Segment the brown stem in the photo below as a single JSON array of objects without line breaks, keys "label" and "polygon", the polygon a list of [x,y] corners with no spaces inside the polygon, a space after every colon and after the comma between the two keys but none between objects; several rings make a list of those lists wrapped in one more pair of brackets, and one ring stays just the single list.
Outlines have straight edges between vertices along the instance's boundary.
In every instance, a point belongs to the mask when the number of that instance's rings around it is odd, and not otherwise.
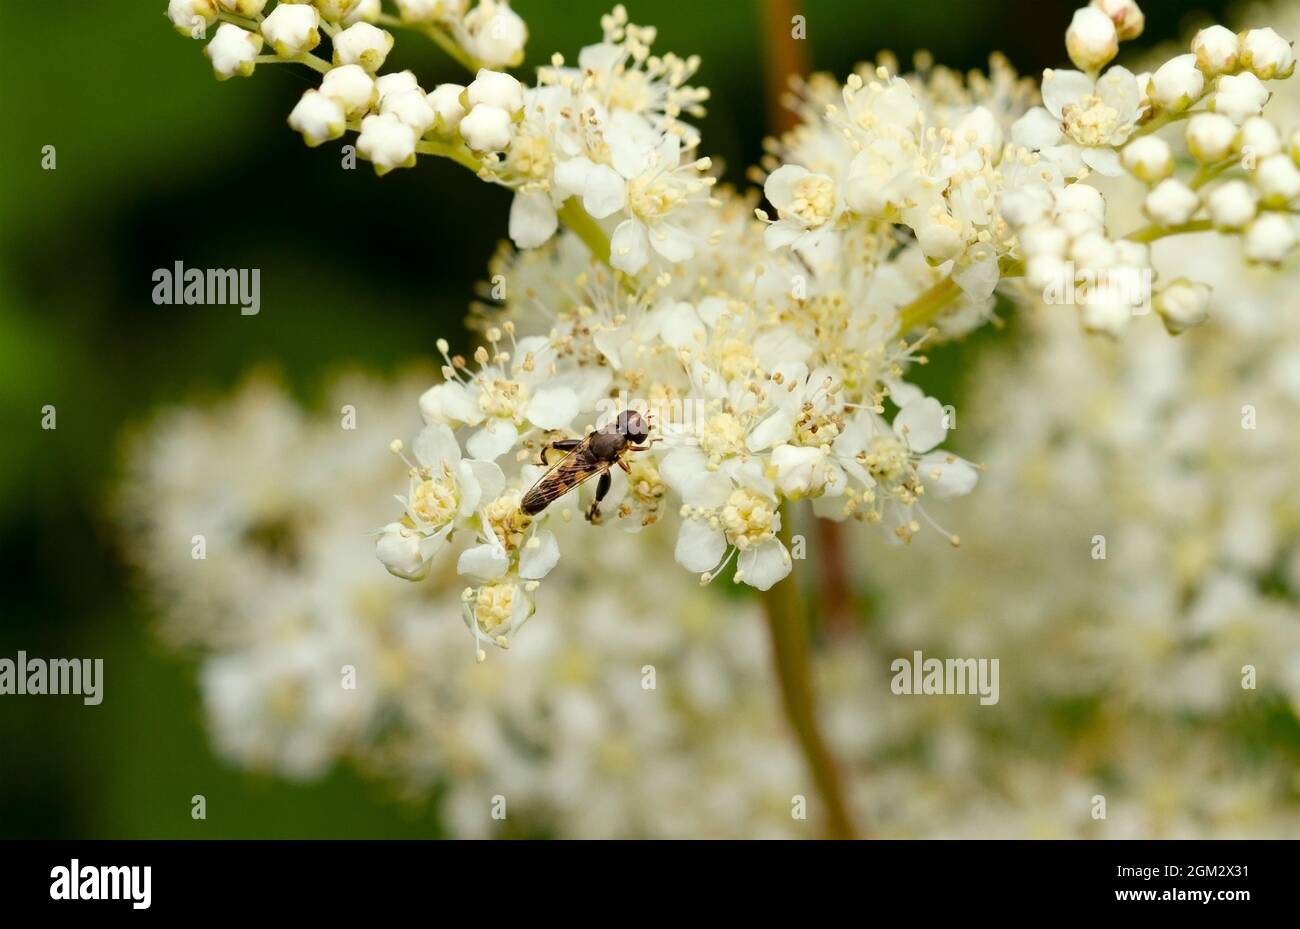
[{"label": "brown stem", "polygon": [[815,523],[818,536],[818,555],[821,571],[821,603],[826,631],[836,636],[840,636],[852,631],[854,610],[852,593],[848,578],[848,567],[845,535],[841,523],[828,519],[816,519]]},{"label": "brown stem", "polygon": [[[855,831],[843,793],[838,769],[821,732],[817,719],[810,660],[810,628],[805,599],[801,597],[793,577],[788,577],[763,593],[764,609],[772,646],[773,658],[786,716],[797,737],[825,809],[826,834],[833,839],[850,839],[855,837]],[[781,531],[782,541],[789,547],[790,531],[787,518]]]}]

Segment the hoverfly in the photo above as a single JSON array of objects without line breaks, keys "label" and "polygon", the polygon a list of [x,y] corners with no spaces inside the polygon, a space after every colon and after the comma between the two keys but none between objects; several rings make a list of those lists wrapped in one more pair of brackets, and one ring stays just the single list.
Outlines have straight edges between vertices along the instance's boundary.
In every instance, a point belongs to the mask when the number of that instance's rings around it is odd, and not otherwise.
[{"label": "hoverfly", "polygon": [[594,523],[599,520],[601,502],[608,492],[612,483],[610,468],[616,464],[625,471],[631,472],[623,456],[628,452],[649,450],[650,445],[644,444],[650,432],[646,421],[637,411],[625,410],[612,422],[580,439],[572,438],[554,440],[542,448],[542,464],[546,464],[545,453],[551,448],[568,453],[544,474],[523,497],[520,507],[525,515],[537,515],[551,503],[595,475],[600,475],[594,500],[586,514],[587,520]]}]

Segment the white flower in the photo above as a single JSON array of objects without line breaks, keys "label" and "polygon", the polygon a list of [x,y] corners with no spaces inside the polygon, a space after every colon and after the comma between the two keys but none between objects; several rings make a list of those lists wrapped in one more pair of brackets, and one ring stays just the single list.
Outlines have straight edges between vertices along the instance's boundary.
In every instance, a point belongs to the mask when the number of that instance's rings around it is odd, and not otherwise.
[{"label": "white flower", "polygon": [[312,0],[313,4],[319,11],[323,19],[332,22],[340,21],[353,16],[364,5],[364,0]]},{"label": "white flower", "polygon": [[1216,90],[1209,102],[1209,107],[1212,111],[1225,115],[1236,124],[1243,124],[1248,118],[1259,115],[1268,99],[1270,93],[1257,76],[1249,72],[1237,74],[1223,75],[1217,79]]},{"label": "white flower", "polygon": [[1155,306],[1170,334],[1178,334],[1189,328],[1201,325],[1208,317],[1210,289],[1207,285],[1179,278],[1160,291],[1155,300]]},{"label": "white flower", "polygon": [[472,110],[460,120],[459,130],[469,147],[477,152],[494,152],[506,150],[510,145],[512,137],[513,123],[509,113],[505,110],[493,105],[480,103],[474,106]]},{"label": "white flower", "polygon": [[316,8],[303,4],[290,4],[280,3],[261,24],[261,34],[281,57],[296,57],[314,49],[320,42],[319,30],[320,16]]},{"label": "white flower", "polygon": [[636,274],[649,263],[653,252],[671,264],[688,260],[696,254],[695,235],[682,221],[683,211],[692,204],[706,200],[713,178],[701,177],[698,172],[709,167],[707,158],[682,165],[681,140],[677,134],[665,133],[647,146],[628,132],[607,130],[606,138],[611,144],[612,166],[627,182],[627,209],[630,215],[616,227],[611,238],[611,265],[630,274]]},{"label": "white flower", "polygon": [[1261,203],[1268,207],[1287,208],[1300,196],[1300,171],[1288,155],[1279,153],[1263,159],[1257,166],[1254,177],[1256,186],[1259,190]]},{"label": "white flower", "polygon": [[352,24],[333,37],[333,61],[335,65],[358,64],[371,74],[376,73],[382,66],[394,44],[393,36],[384,30],[363,21]]},{"label": "white flower", "polygon": [[395,0],[402,20],[406,22],[429,22],[439,15],[444,4],[442,0]]},{"label": "white flower", "polygon": [[524,105],[522,84],[510,74],[485,68],[478,71],[475,78],[468,86],[466,90],[467,101],[471,109],[478,105],[486,105],[498,108],[509,114],[517,113]]},{"label": "white flower", "polygon": [[1254,219],[1257,213],[1257,202],[1255,193],[1251,186],[1244,181],[1235,179],[1226,182],[1213,190],[1208,196],[1206,200],[1211,219],[1217,229],[1232,230],[1243,228]]},{"label": "white flower", "polygon": [[1246,31],[1241,37],[1241,65],[1260,79],[1279,79],[1288,77],[1294,72],[1295,64],[1292,46],[1274,30],[1268,27]]},{"label": "white flower", "polygon": [[1222,25],[1212,25],[1197,32],[1191,43],[1191,51],[1195,56],[1198,67],[1207,75],[1211,77],[1236,70],[1239,54],[1239,42],[1236,34]]},{"label": "white flower", "polygon": [[198,38],[204,35],[207,28],[217,21],[218,13],[214,0],[169,0],[167,15],[178,32],[189,37]]},{"label": "white flower", "polygon": [[223,23],[203,51],[212,63],[216,76],[221,81],[237,75],[246,76],[253,74],[256,58],[262,49],[263,41],[262,37],[229,23]]},{"label": "white flower", "polygon": [[503,0],[480,0],[479,4],[464,18],[464,25],[470,36],[469,48],[476,59],[491,67],[515,67],[521,63],[528,36],[528,30],[522,18]]},{"label": "white flower", "polygon": [[451,83],[437,85],[428,95],[428,100],[436,115],[438,131],[447,134],[455,131],[466,113],[465,109],[461,103],[461,95],[465,90],[464,86]]},{"label": "white flower", "polygon": [[1067,52],[1075,66],[1085,71],[1095,72],[1111,61],[1118,52],[1119,37],[1115,24],[1107,14],[1093,7],[1082,7],[1075,12],[1066,33]]},{"label": "white flower", "polygon": [[1186,131],[1186,138],[1189,152],[1198,161],[1205,164],[1221,161],[1233,152],[1237,138],[1238,130],[1233,121],[1219,113],[1198,113],[1189,120]]},{"label": "white flower", "polygon": [[336,101],[317,90],[307,90],[291,112],[288,121],[291,127],[301,133],[306,143],[313,147],[342,136],[346,127],[346,115],[343,109]]},{"label": "white flower", "polygon": [[798,247],[816,239],[817,231],[833,222],[839,212],[834,181],[826,175],[811,172],[799,165],[783,165],[767,178],[764,189],[765,195],[777,210],[779,220],[766,227],[765,238],[768,247],[773,249],[789,246]]},{"label": "white flower", "polygon": [[1250,153],[1257,161],[1282,151],[1282,140],[1278,130],[1274,124],[1264,117],[1251,117],[1245,121],[1240,130],[1240,148],[1243,153]]},{"label": "white flower", "polygon": [[374,79],[366,70],[358,65],[346,65],[339,67],[335,67],[325,74],[321,83],[320,92],[340,105],[349,119],[356,118],[368,112],[378,98]]},{"label": "white flower", "polygon": [[396,168],[413,166],[416,160],[415,149],[418,138],[415,130],[392,114],[367,116],[363,119],[357,141],[357,150],[360,155],[373,163],[377,174],[382,175]]},{"label": "white flower", "polygon": [[1091,0],[1091,6],[1106,14],[1114,24],[1121,42],[1139,37],[1144,30],[1145,16],[1135,0]]},{"label": "white flower", "polygon": [[1174,58],[1165,63],[1152,74],[1149,90],[1150,99],[1153,104],[1166,111],[1177,113],[1185,109],[1201,97],[1204,87],[1204,76],[1197,66],[1196,56],[1189,53]]},{"label": "white flower", "polygon": [[1012,126],[1013,141],[1032,150],[1040,151],[1045,159],[1058,165],[1065,176],[1077,176],[1085,164],[1099,173],[1112,176],[1121,173],[1120,160],[1114,149],[1124,143],[1132,133],[1143,111],[1137,79],[1125,68],[1113,67],[1096,81],[1081,72],[1068,70],[1045,71],[1042,86],[1044,106],[1032,108]]},{"label": "white flower", "polygon": [[1121,158],[1125,168],[1139,180],[1147,184],[1153,184],[1167,178],[1173,173],[1174,165],[1173,154],[1167,142],[1159,136],[1152,134],[1133,140],[1122,151]]},{"label": "white flower", "polygon": [[358,0],[350,11],[341,17],[337,17],[345,27],[363,21],[372,23],[377,21],[382,12],[382,0]]},{"label": "white flower", "polygon": [[581,198],[585,211],[595,219],[602,219],[624,209],[627,201],[627,181],[610,166],[594,163],[584,155],[557,163],[554,172],[556,190],[560,197],[577,196]]},{"label": "white flower", "polygon": [[1289,253],[1296,243],[1296,234],[1293,221],[1289,216],[1273,212],[1261,214],[1246,230],[1243,240],[1244,250],[1247,257],[1253,261],[1277,264]]},{"label": "white flower", "polygon": [[1143,211],[1153,222],[1166,227],[1179,226],[1189,221],[1200,205],[1198,197],[1187,185],[1176,179],[1170,178],[1163,181],[1148,193],[1143,203]]},{"label": "white flower", "polygon": [[774,471],[773,478],[777,487],[786,499],[797,499],[817,493],[825,486],[829,476],[827,453],[822,447],[799,446],[784,444],[773,448],[769,458]]}]

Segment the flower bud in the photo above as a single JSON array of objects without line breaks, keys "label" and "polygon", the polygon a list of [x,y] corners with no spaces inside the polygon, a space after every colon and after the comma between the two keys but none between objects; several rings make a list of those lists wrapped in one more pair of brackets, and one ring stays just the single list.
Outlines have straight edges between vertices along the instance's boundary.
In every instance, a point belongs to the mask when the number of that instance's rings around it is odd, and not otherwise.
[{"label": "flower bud", "polygon": [[1125,41],[1137,38],[1142,34],[1145,23],[1145,16],[1135,0],[1091,0],[1091,6],[1108,16],[1116,28],[1119,40]]},{"label": "flower bud", "polygon": [[460,122],[459,129],[462,136],[471,149],[478,152],[501,152],[510,146],[513,124],[510,115],[507,111],[496,106],[479,103]]},{"label": "flower bud", "polygon": [[1174,178],[1170,178],[1163,181],[1149,192],[1143,203],[1143,211],[1151,220],[1159,225],[1167,227],[1179,226],[1189,221],[1201,204],[1197,195],[1186,185]]},{"label": "flower bud", "polygon": [[341,21],[355,11],[360,4],[360,0],[312,0],[313,4],[319,12],[322,18],[331,22]]},{"label": "flower bud", "polygon": [[1168,177],[1173,173],[1174,163],[1172,152],[1167,142],[1155,135],[1147,135],[1134,140],[1123,149],[1121,156],[1125,168],[1137,179],[1147,184],[1153,184]]},{"label": "flower bud", "polygon": [[474,57],[487,66],[497,68],[514,67],[522,62],[528,31],[523,19],[513,11],[508,3],[494,0],[480,0],[479,4],[465,17],[464,24],[470,37],[469,46]]},{"label": "flower bud", "polygon": [[798,499],[822,489],[826,483],[827,471],[825,466],[826,454],[821,448],[797,446],[787,444],[773,448],[770,460],[775,473],[773,481],[787,499]]},{"label": "flower bud", "polygon": [[255,68],[256,58],[263,46],[262,37],[229,23],[223,23],[203,51],[210,60],[218,80],[224,80],[237,75],[250,76]]},{"label": "flower bud", "polygon": [[420,546],[421,538],[419,533],[395,521],[384,527],[376,543],[376,554],[379,560],[390,573],[397,577],[408,580],[418,580],[427,574],[431,563],[423,557]]},{"label": "flower bud", "polygon": [[302,134],[307,145],[313,147],[342,136],[346,127],[346,116],[342,107],[334,100],[317,90],[312,89],[305,92],[301,99],[291,112],[288,121],[290,127]]},{"label": "flower bud", "polygon": [[1277,154],[1261,160],[1255,172],[1255,185],[1259,191],[1264,206],[1283,208],[1290,206],[1300,193],[1300,170],[1287,155]]},{"label": "flower bud", "polygon": [[218,20],[218,11],[214,0],[169,0],[167,15],[177,31],[183,35],[195,38],[204,37],[207,28]]},{"label": "flower bud", "polygon": [[347,65],[334,68],[325,74],[320,89],[321,93],[333,100],[341,106],[348,118],[356,118],[368,112],[377,99],[376,82],[365,69],[357,65]]},{"label": "flower bud", "polygon": [[513,114],[523,108],[523,88],[519,81],[509,74],[484,68],[479,70],[475,78],[466,89],[468,105],[472,109],[481,103],[503,110],[508,114]]},{"label": "flower bud", "polygon": [[1244,250],[1247,257],[1253,261],[1275,264],[1280,263],[1294,246],[1296,242],[1296,235],[1291,218],[1287,215],[1274,212],[1261,214],[1247,229],[1243,239]]},{"label": "flower bud", "polygon": [[1155,298],[1155,307],[1170,334],[1177,335],[1189,328],[1203,324],[1208,317],[1210,289],[1207,285],[1180,278],[1167,285]]},{"label": "flower bud", "polygon": [[1257,215],[1256,195],[1250,185],[1242,180],[1231,180],[1215,188],[1206,198],[1206,202],[1210,217],[1216,228],[1229,231],[1245,228]]},{"label": "flower bud", "polygon": [[1082,308],[1082,321],[1085,329],[1092,333],[1117,337],[1121,335],[1127,327],[1133,315],[1133,307],[1129,304],[1120,301],[1110,302],[1090,300]]},{"label": "flower bud", "polygon": [[415,23],[432,21],[440,12],[441,0],[396,0],[400,17],[405,22]]},{"label": "flower bud", "polygon": [[319,30],[320,14],[315,8],[302,4],[288,4],[280,3],[262,23],[260,30],[265,39],[274,48],[277,55],[290,58],[305,54],[316,47],[320,40]]},{"label": "flower bud", "polygon": [[466,112],[461,103],[461,96],[465,89],[462,85],[447,83],[436,86],[428,95],[429,102],[435,112],[438,130],[449,134],[457,129]]},{"label": "flower bud", "polygon": [[1248,154],[1257,160],[1279,153],[1282,149],[1282,140],[1276,127],[1265,117],[1252,117],[1242,125],[1239,138],[1239,146],[1244,155]]},{"label": "flower bud", "polygon": [[1274,30],[1266,27],[1247,31],[1241,34],[1241,65],[1260,79],[1282,79],[1290,76],[1294,72],[1295,64],[1292,46]]},{"label": "flower bud", "polygon": [[1225,27],[1217,24],[1200,30],[1194,37],[1191,43],[1191,49],[1195,56],[1198,67],[1210,77],[1236,70],[1239,58],[1239,44],[1237,35]]},{"label": "flower bud", "polygon": [[394,43],[393,36],[386,31],[365,22],[358,22],[336,34],[333,40],[333,61],[335,65],[358,64],[371,74],[376,73],[383,64]]},{"label": "flower bud", "polygon": [[350,26],[357,22],[367,22],[372,23],[376,22],[382,13],[382,0],[359,0],[351,10],[339,19],[344,26]]},{"label": "flower bud", "polygon": [[268,0],[217,0],[218,6],[224,10],[245,17],[255,17],[260,15],[267,4]]},{"label": "flower bud", "polygon": [[1196,57],[1190,53],[1176,57],[1167,62],[1153,73],[1149,91],[1151,102],[1155,105],[1170,112],[1181,112],[1201,97],[1204,87],[1204,76],[1196,65]]},{"label": "flower bud", "polygon": [[1209,101],[1209,109],[1226,116],[1239,126],[1249,118],[1260,114],[1269,97],[1269,93],[1257,76],[1248,71],[1233,75],[1224,75],[1218,78],[1216,90]]},{"label": "flower bud", "polygon": [[1188,150],[1197,161],[1206,164],[1218,162],[1229,156],[1234,148],[1238,132],[1236,125],[1225,116],[1215,113],[1199,113],[1188,121],[1186,136]]},{"label": "flower bud", "polygon": [[1076,10],[1066,33],[1066,47],[1072,62],[1083,71],[1096,72],[1112,60],[1118,52],[1118,35],[1115,25],[1107,15],[1091,6]]},{"label": "flower bud", "polygon": [[415,147],[418,137],[414,130],[392,114],[366,116],[363,120],[357,142],[357,152],[364,158],[372,162],[378,175],[382,175],[396,168],[413,166],[416,160]]}]

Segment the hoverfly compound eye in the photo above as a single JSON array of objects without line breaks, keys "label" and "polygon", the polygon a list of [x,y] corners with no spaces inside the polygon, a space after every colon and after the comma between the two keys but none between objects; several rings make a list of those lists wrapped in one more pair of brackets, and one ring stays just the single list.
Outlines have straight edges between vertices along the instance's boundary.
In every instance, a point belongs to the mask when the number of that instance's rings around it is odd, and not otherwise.
[{"label": "hoverfly compound eye", "polygon": [[633,410],[628,410],[620,414],[619,428],[621,433],[632,441],[639,443],[644,442],[649,433],[649,429],[644,418],[637,412]]}]

